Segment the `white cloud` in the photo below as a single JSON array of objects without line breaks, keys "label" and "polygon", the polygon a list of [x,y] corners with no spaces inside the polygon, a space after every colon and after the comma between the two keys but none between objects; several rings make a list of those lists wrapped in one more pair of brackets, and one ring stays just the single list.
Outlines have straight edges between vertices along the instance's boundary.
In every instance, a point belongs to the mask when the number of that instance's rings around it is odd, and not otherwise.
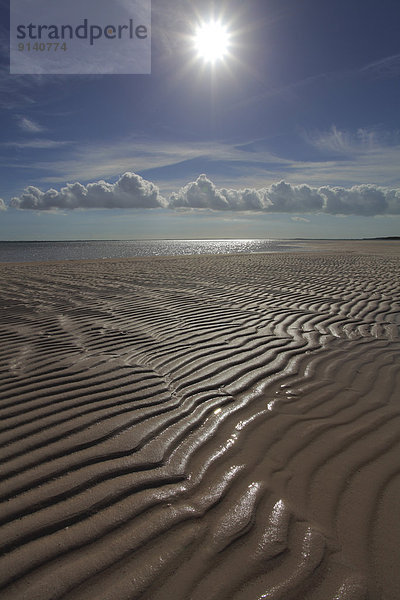
[{"label": "white cloud", "polygon": [[[186,162],[190,173],[192,168],[191,161],[203,162],[205,166],[196,168],[195,173],[206,170],[208,164],[217,165],[221,162],[229,166],[229,174],[218,178],[220,186],[228,185],[233,175],[236,183],[237,179],[247,178],[254,183],[254,175],[265,182],[265,168],[259,168],[267,163],[270,169],[270,180],[275,181],[282,177],[282,173],[279,169],[282,165],[289,166],[293,163],[277,157],[267,151],[249,156],[249,153],[239,149],[234,145],[221,142],[214,143],[195,141],[186,141],[150,140],[143,137],[136,136],[129,139],[107,142],[107,144],[75,143],[65,144],[65,151],[61,154],[57,153],[46,155],[32,153],[32,157],[26,165],[21,162],[21,158],[9,157],[9,166],[13,168],[33,170],[37,172],[34,185],[43,186],[59,186],[68,181],[94,181],[98,179],[116,177],[122,172],[127,171],[140,172],[146,178],[146,170],[160,169],[159,179],[166,177],[163,182],[167,194],[175,191],[182,181],[181,176],[175,186],[171,180],[171,172],[178,164],[180,174]],[[249,159],[255,161],[255,166],[249,165]],[[21,142],[27,148],[27,141]],[[188,177],[194,177],[192,172]],[[277,167],[272,170],[273,164]],[[245,187],[247,182],[240,186]],[[155,177],[153,173],[149,177]]]},{"label": "white cloud", "polygon": [[0,198],[0,211],[2,211],[6,210],[6,206],[3,199]]},{"label": "white cloud", "polygon": [[325,186],[319,189],[319,193],[325,198],[324,205],[324,212],[330,214],[371,216],[389,214],[400,214],[400,189],[392,190],[370,185],[359,185],[348,189],[337,187],[330,188]]},{"label": "white cloud", "polygon": [[34,121],[26,117],[20,117],[18,125],[24,132],[31,133],[37,133],[41,132],[45,129],[44,128]]},{"label": "white cloud", "polygon": [[309,223],[311,221],[308,219],[303,217],[297,216],[294,216],[290,217],[292,221],[297,222],[305,222]]},{"label": "white cloud", "polygon": [[74,142],[66,141],[60,141],[48,139],[36,139],[22,142],[6,142],[2,143],[2,146],[12,147],[22,149],[27,149],[31,148],[36,149],[45,149],[56,148],[66,146],[71,144]]},{"label": "white cloud", "polygon": [[317,189],[304,184],[302,185],[294,185],[282,181],[277,184],[273,184],[268,188],[265,189],[265,193],[270,201],[269,212],[320,212],[323,208],[323,199]]},{"label": "white cloud", "polygon": [[[261,145],[256,145],[251,153],[245,148],[258,140],[239,145],[231,142],[179,141],[157,140],[140,137],[113,141],[103,144],[57,142],[59,152],[37,152],[35,147],[31,146],[31,156],[27,157],[30,140],[19,141],[25,149],[25,156],[9,153],[6,166],[21,172],[20,178],[21,184],[58,188],[69,181],[87,182],[113,178],[126,171],[139,173],[144,177],[156,182],[165,196],[177,191],[184,181],[191,181],[199,172],[211,172],[218,188],[261,188],[283,179],[294,184],[304,183],[312,186],[339,185],[347,188],[360,182],[383,186],[400,187],[400,175],[398,167],[400,158],[400,133],[361,129],[357,132],[345,132],[333,126],[328,132],[302,133],[303,140],[320,152],[321,158],[313,151],[317,160],[308,161],[301,158],[301,153],[296,160],[282,157],[269,150],[267,141]],[[28,169],[34,172],[33,179],[22,183],[21,178]],[[36,136],[31,137],[36,146]]]},{"label": "white cloud", "polygon": [[265,195],[262,190],[250,189],[238,190],[222,188],[218,190],[214,184],[203,174],[198,177],[196,181],[190,183],[183,187],[176,193],[171,194],[169,205],[170,208],[187,208],[219,210],[239,210],[243,211],[252,210],[265,210],[269,201],[265,199]]},{"label": "white cloud", "polygon": [[157,208],[166,206],[166,200],[160,195],[158,187],[138,175],[129,172],[122,175],[113,185],[102,180],[84,185],[77,182],[73,184],[68,184],[59,191],[52,189],[43,192],[36,187],[30,186],[26,188],[21,196],[13,198],[10,203],[11,207],[20,209],[43,210],[87,209],[94,208],[108,209],[119,208]]},{"label": "white cloud", "polygon": [[358,215],[362,216],[395,215],[400,214],[400,189],[392,189],[369,184],[354,186],[349,188],[328,186],[314,187],[306,184],[296,185],[283,181],[260,188],[231,189],[219,188],[204,174],[171,194],[168,201],[161,195],[158,186],[131,172],[126,172],[113,185],[102,180],[84,185],[80,183],[68,184],[59,190],[50,189],[45,192],[34,186],[27,187],[21,195],[12,199],[10,206],[14,208],[36,210],[63,210],[99,208],[103,209],[124,208],[166,208],[178,210],[198,210],[276,213],[296,213],[292,220],[304,220],[299,214],[322,213],[336,215]]},{"label": "white cloud", "polygon": [[[20,111],[28,105],[34,105],[35,101],[33,100],[32,95],[41,85],[48,84],[49,80],[49,75],[43,76],[10,75],[9,70],[9,65],[4,65],[0,67],[0,107],[4,110],[15,110],[17,107]],[[3,50],[3,54],[9,52],[9,32],[3,30],[3,32],[0,31],[0,50]]]},{"label": "white cloud", "polygon": [[400,214],[400,189],[390,189],[372,185],[360,185],[349,188],[324,186],[319,188],[306,185],[295,185],[282,181],[264,188],[258,189],[247,188],[242,190],[218,189],[205,175],[201,175],[197,180],[186,185],[170,196],[170,208],[175,208],[247,211],[256,211],[274,213],[324,213],[338,215],[356,215],[369,216],[395,214]]},{"label": "white cloud", "polygon": [[230,210],[226,200],[211,181],[204,174],[199,176],[195,182],[192,182],[183,187],[176,193],[171,194],[170,199],[170,208],[207,208],[217,210]]},{"label": "white cloud", "polygon": [[355,131],[340,130],[334,124],[328,132],[303,133],[305,141],[319,150],[324,152],[328,151],[336,155],[340,155],[353,158],[368,154],[375,154],[385,149],[399,145],[399,139],[398,132],[394,131],[389,132],[376,129],[359,128]]},{"label": "white cloud", "polygon": [[380,79],[383,78],[390,78],[395,77],[397,78],[400,72],[400,54],[395,54],[397,55],[392,55],[368,64],[362,68],[360,72],[366,74],[373,76]]}]

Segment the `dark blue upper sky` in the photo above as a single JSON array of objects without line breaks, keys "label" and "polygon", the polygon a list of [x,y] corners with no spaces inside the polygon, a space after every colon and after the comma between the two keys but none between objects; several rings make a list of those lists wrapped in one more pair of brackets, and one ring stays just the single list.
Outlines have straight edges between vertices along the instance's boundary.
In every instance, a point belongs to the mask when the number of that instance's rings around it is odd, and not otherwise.
[{"label": "dark blue upper sky", "polygon": [[[152,1],[152,75],[9,75],[8,3],[1,4],[2,67],[0,84],[1,170],[0,239],[40,239],[166,237],[342,237],[399,234],[400,192],[400,2],[393,0],[229,0],[211,3],[185,0]],[[212,66],[195,57],[191,37],[198,18],[207,21],[213,14],[226,24],[231,36],[230,56]],[[62,190],[67,184],[81,183],[80,193]],[[22,195],[26,187],[33,185],[35,201]],[[53,187],[52,201],[42,193]],[[107,201],[98,200],[107,186]],[[276,186],[283,179],[288,185]],[[125,172],[133,175],[121,180]]]}]

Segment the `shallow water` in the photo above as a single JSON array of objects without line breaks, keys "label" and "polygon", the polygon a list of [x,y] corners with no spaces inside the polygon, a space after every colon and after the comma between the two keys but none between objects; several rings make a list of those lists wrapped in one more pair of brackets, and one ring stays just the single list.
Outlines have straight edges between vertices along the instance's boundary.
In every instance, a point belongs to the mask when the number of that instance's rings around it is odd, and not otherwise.
[{"label": "shallow water", "polygon": [[97,259],[114,258],[125,258],[143,256],[207,254],[249,253],[285,251],[295,250],[296,246],[285,240],[257,239],[233,239],[229,240],[114,240],[86,241],[0,242],[0,262],[28,262],[35,261]]}]

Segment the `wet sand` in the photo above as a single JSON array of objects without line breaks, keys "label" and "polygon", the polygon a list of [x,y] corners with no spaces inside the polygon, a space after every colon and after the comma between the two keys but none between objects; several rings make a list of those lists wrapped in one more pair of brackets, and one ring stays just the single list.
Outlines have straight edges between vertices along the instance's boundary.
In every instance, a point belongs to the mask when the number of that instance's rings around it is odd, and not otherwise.
[{"label": "wet sand", "polygon": [[313,250],[290,253],[61,262],[0,265],[0,595],[6,600],[170,600],[262,600],[398,600],[400,596],[399,544],[400,526],[400,242],[314,242]]}]

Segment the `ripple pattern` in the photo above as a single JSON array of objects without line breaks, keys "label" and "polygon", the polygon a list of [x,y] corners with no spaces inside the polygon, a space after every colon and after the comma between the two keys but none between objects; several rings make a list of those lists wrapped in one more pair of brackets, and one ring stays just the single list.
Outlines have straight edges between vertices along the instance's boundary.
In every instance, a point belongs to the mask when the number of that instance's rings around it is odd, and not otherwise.
[{"label": "ripple pattern", "polygon": [[398,520],[400,489],[400,266],[399,254],[300,254],[213,256],[0,265],[0,591],[6,600],[168,600],[259,600],[264,599],[307,600],[399,600],[400,576],[394,559],[400,540]]}]

